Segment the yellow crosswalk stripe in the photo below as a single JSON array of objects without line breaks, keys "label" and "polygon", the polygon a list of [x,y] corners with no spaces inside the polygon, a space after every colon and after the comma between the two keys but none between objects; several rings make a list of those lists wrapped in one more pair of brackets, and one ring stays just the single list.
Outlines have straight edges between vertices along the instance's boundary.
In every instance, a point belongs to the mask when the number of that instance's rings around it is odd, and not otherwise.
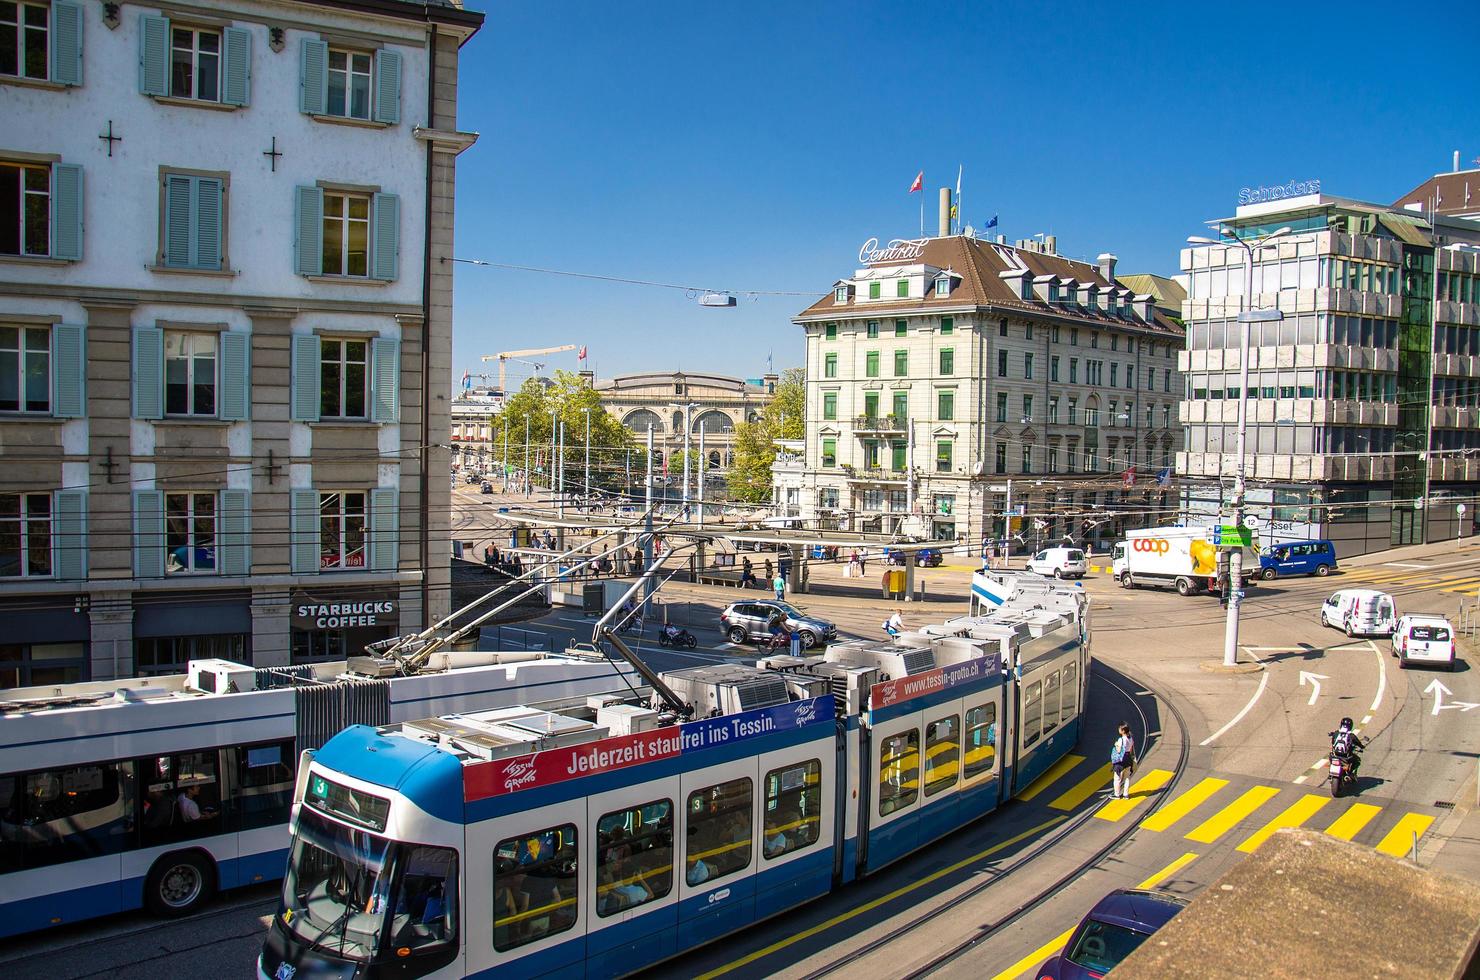
[{"label": "yellow crosswalk stripe", "polygon": [[1160,769],[1153,769],[1130,787],[1130,797],[1126,799],[1114,799],[1105,803],[1094,815],[1098,818],[1110,821],[1118,821],[1127,815],[1147,797],[1167,784],[1173,775],[1171,771]]},{"label": "yellow crosswalk stripe", "polygon": [[1475,596],[1480,593],[1480,584],[1467,587],[1458,587],[1441,590],[1447,593]]},{"label": "yellow crosswalk stripe", "polygon": [[1027,801],[1033,799],[1059,778],[1086,759],[1082,756],[1069,753],[1055,763],[1017,796],[1018,800]]},{"label": "yellow crosswalk stripe", "polygon": [[1140,827],[1154,831],[1164,831],[1228,784],[1227,780],[1214,777],[1207,777],[1165,805],[1141,823]]},{"label": "yellow crosswalk stripe", "polygon": [[1346,812],[1328,827],[1324,833],[1339,839],[1350,841],[1381,811],[1381,807],[1364,803],[1353,803]]},{"label": "yellow crosswalk stripe", "polygon": [[1284,828],[1301,826],[1331,801],[1329,797],[1307,793],[1240,844],[1236,850],[1251,854],[1270,836],[1278,830]]},{"label": "yellow crosswalk stripe", "polygon": [[1212,843],[1279,793],[1279,788],[1264,786],[1256,786],[1248,790],[1233,802],[1214,814],[1192,831],[1184,836],[1188,839],[1203,843]]},{"label": "yellow crosswalk stripe", "polygon": [[991,980],[1014,980],[1026,973],[1060,950],[1068,940],[1075,929],[1070,928],[1001,972],[997,973]]},{"label": "yellow crosswalk stripe", "polygon": [[1198,857],[1196,852],[1187,852],[1157,873],[1139,883],[1136,887],[1142,889],[1148,889],[1153,888],[1179,871]]},{"label": "yellow crosswalk stripe", "polygon": [[1050,808],[1068,811],[1076,808],[1097,791],[1104,787],[1111,777],[1111,764],[1107,763],[1065,792],[1049,804]]},{"label": "yellow crosswalk stripe", "polygon": [[1473,585],[1480,582],[1480,577],[1471,575],[1460,577],[1444,578],[1432,583],[1432,587],[1444,590],[1454,587],[1461,587]]},{"label": "yellow crosswalk stripe", "polygon": [[1434,821],[1435,817],[1416,813],[1410,813],[1402,817],[1398,822],[1376,847],[1377,851],[1396,857],[1405,857],[1409,855],[1416,837],[1420,837]]}]

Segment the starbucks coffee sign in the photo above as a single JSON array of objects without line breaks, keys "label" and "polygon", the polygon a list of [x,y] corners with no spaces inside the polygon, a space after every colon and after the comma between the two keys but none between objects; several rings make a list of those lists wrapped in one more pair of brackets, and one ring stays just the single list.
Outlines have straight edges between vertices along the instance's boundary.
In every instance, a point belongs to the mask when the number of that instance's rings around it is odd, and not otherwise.
[{"label": "starbucks coffee sign", "polygon": [[292,629],[314,631],[374,627],[395,627],[398,623],[398,611],[396,599],[338,601],[324,601],[296,592],[292,605],[291,623]]}]

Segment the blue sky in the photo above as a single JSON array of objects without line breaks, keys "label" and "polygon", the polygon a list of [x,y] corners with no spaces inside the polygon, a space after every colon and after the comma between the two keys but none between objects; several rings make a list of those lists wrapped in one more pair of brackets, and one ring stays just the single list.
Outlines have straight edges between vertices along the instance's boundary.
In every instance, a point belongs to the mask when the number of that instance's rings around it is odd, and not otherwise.
[{"label": "blue sky", "polygon": [[[862,241],[917,233],[919,197],[906,192],[917,171],[926,171],[926,229],[932,228],[936,193],[964,166],[964,217],[978,225],[995,213],[1008,240],[1045,232],[1072,258],[1116,252],[1122,272],[1175,273],[1179,244],[1207,220],[1232,213],[1239,187],[1318,177],[1327,193],[1386,202],[1449,165],[1455,148],[1466,162],[1480,155],[1470,50],[1480,13],[1456,14],[1467,6],[1345,4],[1329,11],[1286,5],[1055,3],[495,3],[467,0],[488,13],[483,31],[461,50],[460,123],[482,137],[458,162],[458,257],[736,290],[802,290],[813,296],[740,297],[737,309],[704,309],[682,292],[459,265],[455,301],[454,367],[477,371],[479,354],[564,343],[586,344],[599,375],[679,369],[756,377],[773,350],[777,369],[801,363],[801,334],[789,318],[854,269]],[[550,368],[577,366],[572,352],[547,358]]]}]

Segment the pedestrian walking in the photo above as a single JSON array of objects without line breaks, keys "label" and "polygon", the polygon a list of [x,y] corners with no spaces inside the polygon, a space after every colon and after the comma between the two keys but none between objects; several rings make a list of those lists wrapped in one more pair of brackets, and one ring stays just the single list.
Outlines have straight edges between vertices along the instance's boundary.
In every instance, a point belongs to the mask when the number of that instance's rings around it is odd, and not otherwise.
[{"label": "pedestrian walking", "polygon": [[1118,728],[1118,736],[1112,747],[1110,759],[1113,773],[1112,798],[1128,799],[1130,782],[1135,766],[1135,744],[1127,723],[1122,722]]},{"label": "pedestrian walking", "polygon": [[784,600],[785,580],[778,571],[772,582],[776,601]]},{"label": "pedestrian walking", "polygon": [[767,581],[771,581],[774,576],[773,565],[772,561],[769,557],[764,560],[764,576]]}]

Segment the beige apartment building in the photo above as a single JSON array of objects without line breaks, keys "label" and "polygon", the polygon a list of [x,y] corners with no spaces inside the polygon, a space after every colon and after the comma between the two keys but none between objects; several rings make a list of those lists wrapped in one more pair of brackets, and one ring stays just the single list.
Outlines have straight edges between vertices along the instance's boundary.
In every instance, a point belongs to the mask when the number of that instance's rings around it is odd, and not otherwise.
[{"label": "beige apartment building", "polygon": [[191,658],[222,656],[264,667],[339,657],[370,640],[417,629],[449,606],[448,429],[452,248],[455,157],[477,138],[456,128],[458,48],[479,29],[483,16],[449,3],[260,3],[23,4],[45,41],[36,57],[0,59],[6,125],[0,143],[0,387],[0,688],[175,671]]}]

